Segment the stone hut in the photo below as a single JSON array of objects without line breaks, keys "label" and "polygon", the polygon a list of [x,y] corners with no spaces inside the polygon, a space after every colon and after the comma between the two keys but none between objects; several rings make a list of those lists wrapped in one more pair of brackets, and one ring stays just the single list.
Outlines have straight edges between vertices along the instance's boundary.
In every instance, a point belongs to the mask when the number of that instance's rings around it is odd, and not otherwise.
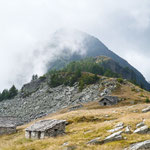
[{"label": "stone hut", "polygon": [[15,121],[16,121],[16,118],[10,117],[6,116],[8,117],[0,117],[0,135],[7,134],[11,134],[16,132],[16,127],[17,125]]},{"label": "stone hut", "polygon": [[56,137],[57,135],[61,135],[65,133],[65,131],[66,121],[64,120],[43,120],[38,122],[37,122],[29,127],[25,129],[25,137],[29,139],[29,138],[34,139],[43,139],[47,137]]},{"label": "stone hut", "polygon": [[116,105],[119,101],[118,97],[114,96],[106,96],[104,97],[99,101],[100,105],[105,106],[107,106]]}]

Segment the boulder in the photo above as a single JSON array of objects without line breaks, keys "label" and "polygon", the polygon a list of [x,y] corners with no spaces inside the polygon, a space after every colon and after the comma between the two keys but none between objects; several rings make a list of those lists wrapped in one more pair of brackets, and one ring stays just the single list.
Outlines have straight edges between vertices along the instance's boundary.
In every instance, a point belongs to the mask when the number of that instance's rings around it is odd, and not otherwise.
[{"label": "boulder", "polygon": [[127,150],[146,150],[150,149],[150,140],[146,140],[148,141],[145,141],[133,144],[128,148],[124,149]]},{"label": "boulder", "polygon": [[102,142],[98,140],[100,140],[100,137],[93,139],[88,142],[87,143],[87,144],[91,144],[95,145],[96,144],[100,144]]},{"label": "boulder", "polygon": [[70,143],[66,142],[61,146],[65,146],[70,145],[68,144]]},{"label": "boulder", "polygon": [[148,133],[149,129],[147,125],[146,125],[144,126],[143,126],[139,128],[138,128],[133,132],[139,134],[144,134]]},{"label": "boulder", "polygon": [[63,148],[63,150],[73,150],[77,149],[77,147],[73,145],[74,146],[68,146]]},{"label": "boulder", "polygon": [[114,129],[109,130],[106,132],[111,132],[112,133],[120,130],[124,128],[124,123],[121,122],[117,124]]},{"label": "boulder", "polygon": [[125,127],[121,126],[107,131],[107,132],[111,132],[112,133],[120,130],[124,128]]},{"label": "boulder", "polygon": [[123,131],[119,131],[119,132],[114,133],[104,139],[104,143],[107,143],[108,142],[122,140],[123,139],[122,135],[121,135]]},{"label": "boulder", "polygon": [[123,124],[125,123],[121,122],[119,123],[115,126],[116,128],[119,127],[123,127],[125,125]]},{"label": "boulder", "polygon": [[73,106],[69,108],[69,111],[71,111],[79,109],[83,107],[83,105],[82,104],[78,104],[78,105]]},{"label": "boulder", "polygon": [[128,125],[125,129],[125,133],[128,134],[132,133],[131,132],[130,127]]},{"label": "boulder", "polygon": [[150,106],[148,107],[143,109],[142,112],[143,113],[149,112],[150,110]]},{"label": "boulder", "polygon": [[141,127],[145,125],[143,121],[139,123],[136,125],[136,129],[137,128]]}]

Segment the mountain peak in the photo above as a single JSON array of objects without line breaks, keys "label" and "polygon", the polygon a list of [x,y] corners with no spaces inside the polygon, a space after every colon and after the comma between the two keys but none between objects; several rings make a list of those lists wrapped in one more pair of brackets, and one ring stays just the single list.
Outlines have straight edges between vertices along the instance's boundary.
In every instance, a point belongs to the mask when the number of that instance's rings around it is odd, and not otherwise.
[{"label": "mountain peak", "polygon": [[57,53],[55,56],[55,60],[52,61],[48,63],[48,70],[51,69],[60,69],[62,68],[69,63],[69,62],[83,59],[87,57],[91,57],[104,56],[108,57],[117,62],[122,67],[127,67],[134,71],[136,75],[136,79],[135,79],[139,85],[144,85],[144,86],[148,91],[150,88],[150,84],[148,83],[140,72],[132,66],[125,60],[107,48],[100,40],[95,37],[81,31],[74,29],[69,29],[63,28],[56,31],[53,36],[52,39],[49,44],[49,50],[51,50],[51,48],[54,48]]}]

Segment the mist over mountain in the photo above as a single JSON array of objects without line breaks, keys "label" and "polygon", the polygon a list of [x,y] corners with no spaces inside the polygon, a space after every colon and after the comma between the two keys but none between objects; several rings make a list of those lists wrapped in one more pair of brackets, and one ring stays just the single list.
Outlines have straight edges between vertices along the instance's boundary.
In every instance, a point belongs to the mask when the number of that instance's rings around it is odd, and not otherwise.
[{"label": "mist over mountain", "polygon": [[52,40],[49,43],[46,49],[48,51],[46,52],[52,51],[53,53],[53,59],[49,60],[48,65],[47,63],[48,70],[55,69],[60,69],[67,65],[69,62],[83,59],[84,58],[89,57],[106,56],[111,58],[118,63],[122,67],[127,67],[134,71],[136,75],[136,79],[135,79],[138,84],[143,86],[148,90],[150,89],[150,85],[145,79],[143,75],[136,69],[125,60],[107,48],[100,40],[95,37],[81,31],[70,29],[69,30],[65,29],[60,29],[54,33]]},{"label": "mist over mountain", "polygon": [[[49,39],[45,40],[44,44],[37,44],[37,48],[35,50],[24,53],[20,56],[21,55],[18,55],[16,65],[17,66],[15,70],[13,68],[12,73],[13,71],[12,76],[6,79],[7,83],[9,80],[9,84],[10,88],[13,84],[15,84],[17,88],[21,88],[23,84],[27,83],[31,80],[31,76],[34,74],[42,75],[51,69],[60,69],[67,65],[70,62],[83,59],[87,57],[90,57],[105,56],[109,57],[119,64],[122,67],[128,67],[134,71],[136,75],[136,80],[139,85],[143,85],[146,89],[150,90],[150,86],[149,84],[145,79],[143,75],[136,69],[132,66],[125,60],[120,57],[106,47],[99,39],[84,32],[75,29],[61,28],[52,34]],[[1,90],[8,87],[1,85]]]}]

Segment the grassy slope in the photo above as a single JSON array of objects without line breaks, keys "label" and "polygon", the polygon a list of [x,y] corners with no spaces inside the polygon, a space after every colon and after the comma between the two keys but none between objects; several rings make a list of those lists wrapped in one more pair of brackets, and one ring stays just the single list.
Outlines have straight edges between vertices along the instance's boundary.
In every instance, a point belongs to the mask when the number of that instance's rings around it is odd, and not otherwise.
[{"label": "grassy slope", "polygon": [[98,105],[98,102],[92,102],[84,105],[82,109],[75,111],[68,112],[67,110],[63,110],[57,113],[47,116],[42,119],[66,119],[70,124],[66,128],[66,135],[58,137],[41,140],[29,140],[25,139],[24,134],[24,129],[28,126],[32,124],[33,122],[23,126],[18,127],[18,131],[16,134],[6,135],[0,137],[0,150],[65,150],[65,146],[62,146],[63,143],[67,142],[69,143],[68,147],[71,146],[75,146],[79,150],[107,150],[111,149],[116,150],[122,149],[132,143],[145,140],[150,139],[150,135],[143,135],[133,134],[129,135],[127,134],[123,134],[124,137],[127,137],[127,140],[117,141],[119,142],[113,142],[102,145],[88,145],[85,143],[94,138],[99,137],[102,139],[111,134],[106,132],[108,129],[112,129],[116,123],[124,121],[125,125],[130,125],[133,131],[135,128],[136,124],[140,122],[143,118],[146,119],[146,124],[150,126],[150,117],[149,119],[150,112],[146,113],[141,113],[141,110],[147,106],[145,102],[146,97],[150,98],[150,94],[144,90],[135,91],[140,88],[134,86],[130,83],[128,83],[120,86],[113,94],[126,99],[117,105],[113,107],[102,107]]}]

